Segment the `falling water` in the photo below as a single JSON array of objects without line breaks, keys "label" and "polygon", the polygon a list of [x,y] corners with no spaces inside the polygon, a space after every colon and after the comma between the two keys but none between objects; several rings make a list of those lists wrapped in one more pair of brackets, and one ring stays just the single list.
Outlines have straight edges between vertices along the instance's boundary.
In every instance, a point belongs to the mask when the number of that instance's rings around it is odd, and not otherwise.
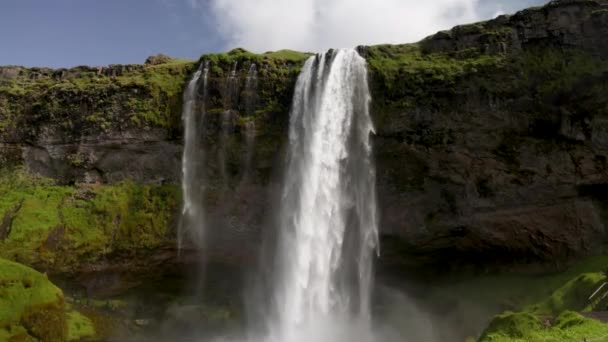
[{"label": "falling water", "polygon": [[231,72],[228,75],[225,82],[223,97],[223,102],[224,110],[221,115],[221,131],[219,139],[218,158],[219,171],[221,176],[221,183],[222,193],[224,196],[228,188],[227,159],[226,154],[230,136],[234,129],[234,122],[236,118],[236,108],[238,104],[239,80],[237,76],[237,71],[238,63],[234,62]]},{"label": "falling water", "polygon": [[226,79],[224,87],[224,94],[223,98],[224,102],[224,109],[226,110],[231,109],[235,109],[235,107],[238,103],[239,77],[238,79],[237,74],[238,63],[234,62],[231,70]]},{"label": "falling water", "polygon": [[369,136],[373,129],[369,114],[370,93],[368,89],[366,63],[354,49],[332,51],[308,59],[297,81],[290,118],[288,164],[280,214],[281,232],[279,289],[276,294],[276,316],[270,327],[272,341],[291,342],[368,341],[372,340],[369,303],[372,280],[372,259],[378,243],[376,210],[375,173]]},{"label": "falling water", "polygon": [[[204,116],[204,99],[207,87],[208,77],[208,63],[202,63],[190,81],[184,93],[182,118],[184,125],[184,150],[182,160],[182,178],[183,208],[178,237],[178,247],[181,251],[185,237],[196,245],[200,247],[203,241],[204,233],[204,220],[203,199],[204,189],[203,174],[204,160],[201,135]],[[199,81],[202,75],[203,102],[199,101]]]},{"label": "falling water", "polygon": [[256,104],[257,96],[257,67],[255,63],[252,63],[249,69],[246,80],[245,87],[245,99],[244,97],[245,112],[247,116],[252,116],[254,113]]},{"label": "falling water", "polygon": [[249,177],[253,156],[256,132],[255,120],[254,116],[257,97],[257,68],[255,63],[252,63],[249,69],[246,80],[244,94],[244,107],[247,120],[244,124],[244,135],[246,147],[245,150],[244,163],[245,167],[243,173],[242,181],[245,181]]}]

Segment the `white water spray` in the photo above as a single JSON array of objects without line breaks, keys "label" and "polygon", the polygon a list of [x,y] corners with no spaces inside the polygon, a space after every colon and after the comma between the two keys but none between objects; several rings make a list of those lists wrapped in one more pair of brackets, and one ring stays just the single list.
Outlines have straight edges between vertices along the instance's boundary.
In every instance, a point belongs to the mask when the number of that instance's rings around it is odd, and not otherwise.
[{"label": "white water spray", "polygon": [[369,301],[372,283],[372,259],[378,244],[376,208],[375,173],[369,136],[373,129],[369,113],[370,98],[365,60],[353,49],[343,49],[315,56],[308,59],[297,81],[290,120],[289,139],[289,156],[280,214],[280,263],[275,316],[270,324],[271,340],[285,342],[372,341]]},{"label": "white water spray", "polygon": [[[183,210],[178,235],[178,249],[182,250],[185,237],[199,247],[202,245],[204,237],[204,212],[203,205],[204,183],[204,159],[201,136],[204,117],[204,99],[207,87],[208,77],[208,63],[202,63],[187,86],[183,98],[183,109],[182,118],[184,126],[184,150],[182,158],[182,176]],[[199,82],[202,77],[203,102],[199,101]]]}]

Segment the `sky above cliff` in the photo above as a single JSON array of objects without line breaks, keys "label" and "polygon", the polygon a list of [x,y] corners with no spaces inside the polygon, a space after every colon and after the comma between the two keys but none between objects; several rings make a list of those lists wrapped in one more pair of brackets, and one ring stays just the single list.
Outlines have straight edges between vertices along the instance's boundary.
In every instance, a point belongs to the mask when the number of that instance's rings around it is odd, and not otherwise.
[{"label": "sky above cliff", "polygon": [[280,0],[55,0],[2,0],[0,4],[0,65],[13,65],[67,67],[79,65],[103,65],[119,63],[142,63],[148,55],[163,53],[182,58],[197,58],[204,53],[224,51],[239,47],[258,52],[288,48],[306,51],[321,51],[331,47],[351,47],[362,44],[398,43],[413,42],[437,31],[457,25],[490,18],[503,13],[511,13],[530,6],[544,4],[545,0]]}]

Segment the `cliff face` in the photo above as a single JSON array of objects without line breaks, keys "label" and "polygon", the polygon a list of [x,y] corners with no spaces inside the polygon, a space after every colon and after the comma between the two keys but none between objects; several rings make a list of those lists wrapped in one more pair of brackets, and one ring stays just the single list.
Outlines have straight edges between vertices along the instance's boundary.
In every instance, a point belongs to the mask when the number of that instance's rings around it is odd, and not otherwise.
[{"label": "cliff face", "polygon": [[[369,63],[376,133],[374,137],[384,250],[382,261],[400,268],[427,262],[455,266],[461,262],[476,263],[481,267],[501,263],[559,262],[597,251],[604,244],[608,204],[603,191],[608,183],[608,40],[608,1],[600,0],[554,1],[546,6],[436,34],[416,44],[359,48]],[[52,202],[33,190],[0,203],[6,224],[0,225],[0,245],[10,244],[16,233],[21,210],[34,200],[60,218],[43,227],[35,227],[41,239],[27,263],[41,263],[59,227],[68,233],[82,231],[80,221],[69,220],[72,207],[82,209],[83,204],[72,201],[74,194],[84,194],[83,202],[94,202],[103,192],[131,186],[155,189],[173,187],[175,191],[154,192],[159,201],[141,204],[132,195],[120,196],[123,210],[113,210],[110,203],[83,209],[98,219],[87,226],[89,232],[100,228],[106,240],[85,236],[69,253],[86,245],[90,256],[95,248],[105,248],[110,254],[141,249],[150,251],[172,244],[176,219],[165,218],[169,211],[177,215],[182,144],[180,115],[183,87],[199,63],[151,59],[149,64],[61,70],[0,67],[0,160],[7,169],[24,165],[29,172],[55,179],[66,193]],[[236,50],[226,54],[202,56],[211,68],[206,98],[205,154],[208,173],[207,202],[213,254],[220,260],[241,262],[250,259],[271,216],[279,187],[293,85],[306,55],[288,51],[259,55]],[[154,214],[163,213],[162,227],[155,227],[146,246],[134,245],[140,234],[151,232],[150,223],[133,218],[136,212],[154,221]],[[34,189],[49,187],[32,179]],[[256,64],[257,78],[251,78],[251,65]],[[114,232],[128,232],[115,239]]]},{"label": "cliff face", "polygon": [[554,1],[543,7],[526,10],[509,17],[503,16],[487,22],[457,27],[425,39],[416,46],[381,46],[368,48],[367,53],[373,79],[374,109],[377,127],[376,148],[385,231],[404,237],[405,249],[422,258],[448,265],[464,262],[483,265],[537,262],[559,263],[572,257],[596,251],[604,243],[606,218],[605,185],[608,178],[606,170],[608,102],[608,43],[603,39],[608,31],[608,3],[604,1]]}]

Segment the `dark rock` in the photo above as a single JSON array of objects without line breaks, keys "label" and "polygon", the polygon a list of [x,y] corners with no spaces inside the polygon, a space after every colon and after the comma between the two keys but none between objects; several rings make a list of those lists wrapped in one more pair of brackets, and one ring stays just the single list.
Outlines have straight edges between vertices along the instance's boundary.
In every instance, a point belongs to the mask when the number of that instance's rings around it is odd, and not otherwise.
[{"label": "dark rock", "polygon": [[173,60],[172,58],[166,55],[162,54],[159,54],[148,57],[145,62],[146,65],[155,65],[167,63]]}]

